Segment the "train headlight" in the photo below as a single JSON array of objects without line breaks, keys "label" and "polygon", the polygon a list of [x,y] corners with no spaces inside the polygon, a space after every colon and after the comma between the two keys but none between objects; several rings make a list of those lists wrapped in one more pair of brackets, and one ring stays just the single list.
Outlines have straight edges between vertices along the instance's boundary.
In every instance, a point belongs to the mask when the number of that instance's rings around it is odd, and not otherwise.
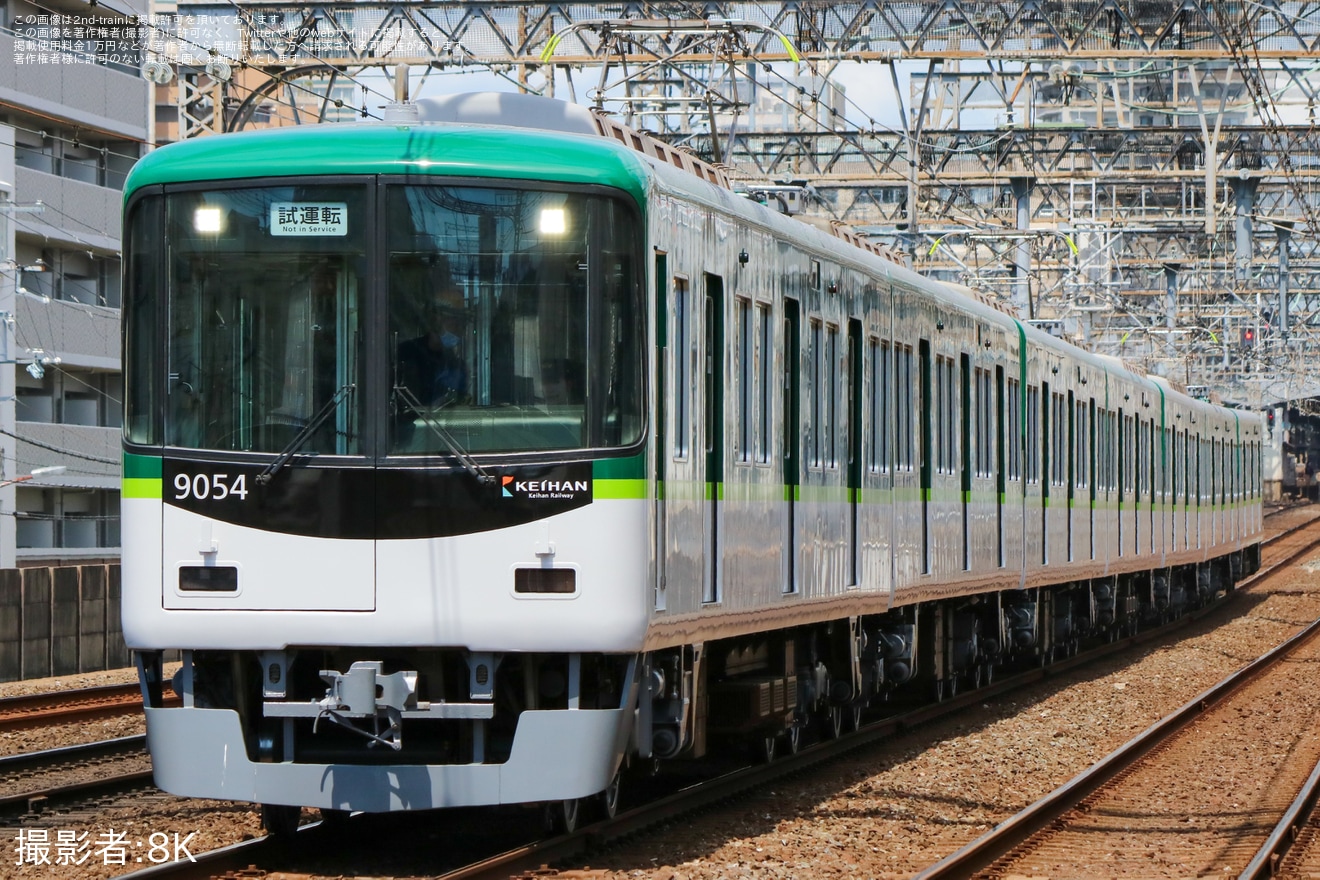
[{"label": "train headlight", "polygon": [[566,215],[563,208],[542,208],[540,215],[540,233],[551,235],[563,235],[566,231]]},{"label": "train headlight", "polygon": [[212,206],[204,206],[194,209],[194,227],[197,232],[215,234],[222,232],[224,224],[224,216],[221,208]]}]

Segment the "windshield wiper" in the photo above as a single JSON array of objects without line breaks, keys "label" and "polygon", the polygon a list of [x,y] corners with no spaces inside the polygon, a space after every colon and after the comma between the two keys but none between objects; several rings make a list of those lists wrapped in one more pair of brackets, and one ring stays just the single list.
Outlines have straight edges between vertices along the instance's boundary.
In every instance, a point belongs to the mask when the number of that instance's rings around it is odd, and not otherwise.
[{"label": "windshield wiper", "polygon": [[[455,459],[474,477],[482,484],[492,484],[496,478],[487,472],[461,445],[457,440],[424,409],[422,404],[406,386],[398,385],[393,389],[398,398],[417,415],[420,416],[429,429],[438,437]],[[441,403],[437,409],[441,409],[451,404],[457,397],[452,391]]]},{"label": "windshield wiper", "polygon": [[314,415],[311,419],[264,470],[256,478],[257,483],[267,484],[307,442],[310,438],[337,409],[342,401],[356,388],[355,384],[349,383],[342,386]]}]

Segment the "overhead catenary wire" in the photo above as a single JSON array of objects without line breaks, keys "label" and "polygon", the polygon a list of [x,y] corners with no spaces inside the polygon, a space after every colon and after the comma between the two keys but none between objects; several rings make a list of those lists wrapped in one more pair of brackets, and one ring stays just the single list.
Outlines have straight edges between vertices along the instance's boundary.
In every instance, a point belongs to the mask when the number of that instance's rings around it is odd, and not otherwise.
[{"label": "overhead catenary wire", "polygon": [[0,435],[6,436],[32,446],[54,452],[74,458],[119,467],[123,463],[118,459],[107,458],[81,452],[67,448],[44,443],[35,439],[23,437],[0,427]]}]

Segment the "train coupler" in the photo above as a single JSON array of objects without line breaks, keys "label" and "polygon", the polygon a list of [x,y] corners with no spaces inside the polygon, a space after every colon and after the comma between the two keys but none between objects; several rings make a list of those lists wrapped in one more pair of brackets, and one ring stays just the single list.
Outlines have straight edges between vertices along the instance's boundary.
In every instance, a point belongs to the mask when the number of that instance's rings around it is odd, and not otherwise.
[{"label": "train coupler", "polygon": [[312,733],[316,733],[322,720],[340,726],[367,739],[369,746],[384,745],[396,751],[402,750],[402,721],[407,718],[486,720],[494,716],[494,702],[450,703],[431,703],[417,701],[417,671],[401,671],[384,675],[381,661],[356,661],[345,674],[334,670],[320,670],[320,677],[328,686],[325,696],[319,700],[305,702],[267,701],[262,705],[265,718],[313,718]]}]

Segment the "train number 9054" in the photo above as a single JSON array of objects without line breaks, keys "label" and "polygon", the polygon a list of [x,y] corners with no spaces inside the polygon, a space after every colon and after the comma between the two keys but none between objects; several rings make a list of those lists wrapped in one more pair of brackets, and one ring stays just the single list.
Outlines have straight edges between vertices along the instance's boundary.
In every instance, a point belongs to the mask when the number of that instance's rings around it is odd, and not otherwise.
[{"label": "train number 9054", "polygon": [[200,500],[223,500],[232,496],[245,501],[248,493],[246,486],[246,475],[242,474],[231,477],[227,474],[197,474],[191,475],[180,473],[174,476],[175,500],[195,499]]}]

